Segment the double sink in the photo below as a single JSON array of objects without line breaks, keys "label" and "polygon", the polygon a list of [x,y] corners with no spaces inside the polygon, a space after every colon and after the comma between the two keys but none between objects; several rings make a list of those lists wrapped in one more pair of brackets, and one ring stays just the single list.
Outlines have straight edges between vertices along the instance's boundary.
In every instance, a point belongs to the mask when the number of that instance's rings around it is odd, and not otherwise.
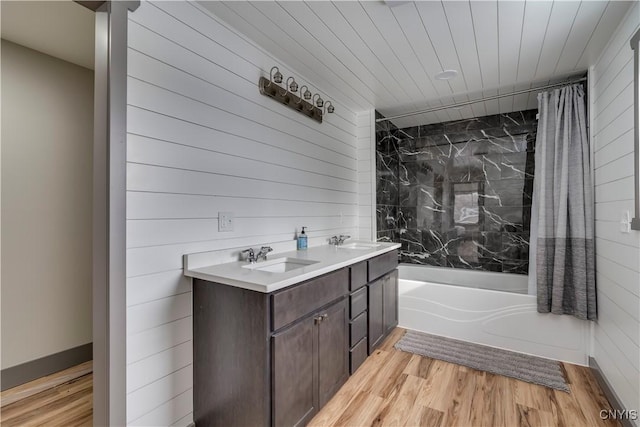
[{"label": "double sink", "polygon": [[[319,261],[299,258],[287,257],[282,257],[258,263],[241,266],[243,268],[255,271],[259,271],[275,273],[284,273],[318,263]],[[381,244],[357,242],[340,245],[336,245],[337,250],[367,250],[374,249],[380,246]]]}]

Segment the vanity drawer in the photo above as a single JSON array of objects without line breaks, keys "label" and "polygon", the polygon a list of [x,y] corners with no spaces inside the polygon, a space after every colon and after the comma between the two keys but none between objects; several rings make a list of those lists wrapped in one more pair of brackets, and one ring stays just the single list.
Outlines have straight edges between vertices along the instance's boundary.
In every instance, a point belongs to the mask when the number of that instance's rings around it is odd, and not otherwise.
[{"label": "vanity drawer", "polygon": [[367,338],[365,337],[353,347],[350,351],[350,373],[353,374],[364,361],[367,357]]},{"label": "vanity drawer", "polygon": [[353,346],[366,336],[367,330],[367,316],[366,312],[361,313],[361,314],[351,321],[350,326],[350,346]]},{"label": "vanity drawer", "polygon": [[275,293],[271,295],[272,311],[272,330],[276,330],[296,320],[341,297],[347,295],[348,291],[349,271],[347,267],[339,270],[294,286]]},{"label": "vanity drawer", "polygon": [[367,287],[363,287],[350,295],[350,318],[352,319],[367,309]]},{"label": "vanity drawer", "polygon": [[398,254],[396,249],[387,253],[383,254],[371,259],[367,262],[368,266],[368,281],[371,282],[398,267]]},{"label": "vanity drawer", "polygon": [[355,264],[349,267],[350,273],[350,292],[358,289],[367,284],[367,263],[368,262],[364,261],[357,264]]}]

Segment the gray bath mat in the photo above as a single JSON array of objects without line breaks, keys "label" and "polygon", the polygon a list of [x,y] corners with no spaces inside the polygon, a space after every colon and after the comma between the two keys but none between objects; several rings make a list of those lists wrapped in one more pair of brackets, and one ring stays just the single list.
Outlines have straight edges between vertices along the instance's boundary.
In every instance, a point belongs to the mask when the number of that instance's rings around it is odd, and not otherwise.
[{"label": "gray bath mat", "polygon": [[405,335],[395,344],[395,348],[404,351],[465,366],[484,371],[505,376],[567,392],[569,392],[560,363],[552,360],[491,347],[413,331],[406,331]]}]

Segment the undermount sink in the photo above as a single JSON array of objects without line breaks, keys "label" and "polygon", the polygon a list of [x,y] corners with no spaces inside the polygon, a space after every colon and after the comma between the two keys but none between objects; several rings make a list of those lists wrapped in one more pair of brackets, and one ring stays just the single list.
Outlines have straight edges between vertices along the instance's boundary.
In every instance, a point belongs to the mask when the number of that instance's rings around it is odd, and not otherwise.
[{"label": "undermount sink", "polygon": [[365,250],[374,249],[380,246],[380,244],[371,243],[353,242],[354,243],[350,243],[337,246],[339,248],[346,249],[350,249]]},{"label": "undermount sink", "polygon": [[279,258],[242,266],[242,268],[258,271],[262,271],[276,273],[282,273],[308,266],[319,262],[319,261],[304,259],[285,257]]}]

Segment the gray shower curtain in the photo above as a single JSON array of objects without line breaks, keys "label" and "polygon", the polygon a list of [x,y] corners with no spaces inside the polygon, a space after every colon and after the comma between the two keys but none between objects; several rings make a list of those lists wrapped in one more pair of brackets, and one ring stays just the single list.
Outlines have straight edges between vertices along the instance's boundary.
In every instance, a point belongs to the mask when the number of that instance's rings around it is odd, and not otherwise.
[{"label": "gray shower curtain", "polygon": [[596,303],[594,261],[593,203],[589,147],[587,132],[584,89],[580,83],[540,93],[538,97],[539,119],[536,143],[534,185],[531,228],[530,275],[535,282],[537,293],[537,308],[540,313],[569,314],[582,319],[596,320]]}]

